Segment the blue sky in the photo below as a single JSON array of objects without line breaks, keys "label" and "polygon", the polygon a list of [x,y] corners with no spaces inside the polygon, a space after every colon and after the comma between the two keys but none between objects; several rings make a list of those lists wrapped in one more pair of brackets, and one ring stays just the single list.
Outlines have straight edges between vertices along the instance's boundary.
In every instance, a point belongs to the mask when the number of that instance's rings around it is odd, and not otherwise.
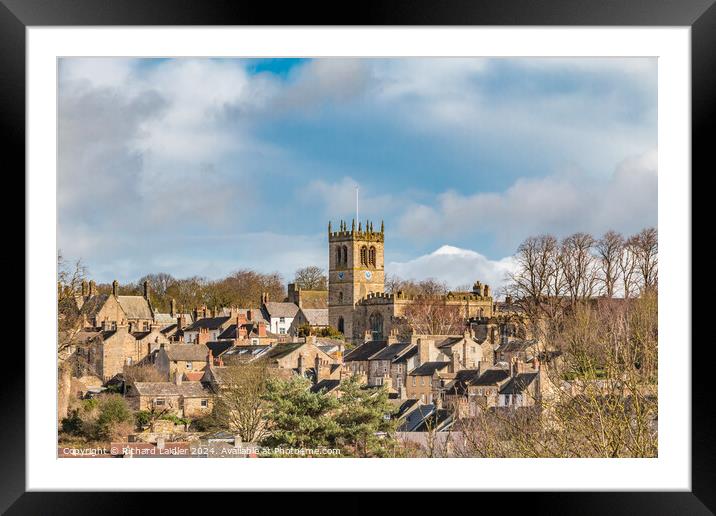
[{"label": "blue sky", "polygon": [[562,236],[577,231],[600,233],[612,228],[627,234],[656,223],[657,63],[651,58],[391,59],[72,59],[61,59],[59,90],[58,245],[67,258],[82,258],[97,281],[132,281],[149,272],[216,278],[243,267],[279,272],[289,281],[297,267],[314,264],[326,267],[326,222],[353,217],[355,186],[360,186],[360,219],[386,220],[386,270],[409,278],[435,277],[455,286],[479,279],[499,285],[518,244],[528,235],[547,232]]}]

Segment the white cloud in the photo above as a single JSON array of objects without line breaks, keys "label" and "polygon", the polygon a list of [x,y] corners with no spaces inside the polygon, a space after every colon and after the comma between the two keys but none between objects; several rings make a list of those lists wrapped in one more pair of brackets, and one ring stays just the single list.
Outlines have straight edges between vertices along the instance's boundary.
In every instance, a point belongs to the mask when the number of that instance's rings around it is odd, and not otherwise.
[{"label": "white cloud", "polygon": [[503,192],[478,193],[470,195],[449,191],[440,194],[433,205],[418,204],[408,207],[399,221],[399,231],[404,237],[416,240],[428,240],[448,236],[487,234],[495,238],[506,249],[514,249],[526,236],[543,233],[553,233],[560,236],[579,231],[589,231],[599,234],[610,229],[635,232],[647,225],[657,225],[657,151],[653,150],[643,155],[622,161],[608,180],[590,179],[581,174],[571,171],[540,178],[520,178]]},{"label": "white cloud", "polygon": [[405,262],[391,262],[386,265],[386,272],[405,279],[422,279],[433,278],[446,283],[452,288],[467,284],[471,284],[478,280],[491,286],[494,294],[499,296],[499,290],[505,283],[506,275],[515,269],[515,260],[511,257],[506,257],[499,260],[491,260],[476,251],[444,245],[431,253]]}]

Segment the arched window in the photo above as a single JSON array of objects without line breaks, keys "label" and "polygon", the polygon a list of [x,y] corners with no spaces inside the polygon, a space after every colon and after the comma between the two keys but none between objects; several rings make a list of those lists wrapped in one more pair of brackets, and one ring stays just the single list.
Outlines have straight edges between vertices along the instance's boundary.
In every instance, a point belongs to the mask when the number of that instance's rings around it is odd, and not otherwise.
[{"label": "arched window", "polygon": [[373,246],[371,246],[369,252],[369,262],[371,266],[375,267],[376,265],[376,248]]},{"label": "arched window", "polygon": [[369,321],[371,329],[372,339],[375,340],[383,340],[383,316],[379,312],[375,312],[370,316]]},{"label": "arched window", "polygon": [[343,263],[346,264],[347,264],[348,260],[348,251],[347,246],[344,245],[342,248],[343,250]]},{"label": "arched window", "polygon": [[342,303],[343,301],[343,292],[339,292],[338,295],[338,299],[339,303]]},{"label": "arched window", "polygon": [[339,317],[338,322],[338,328],[337,328],[340,333],[344,333],[345,332],[344,323],[344,319],[343,317]]},{"label": "arched window", "polygon": [[336,249],[336,265],[340,265],[342,262],[342,257],[341,246],[337,246]]},{"label": "arched window", "polygon": [[361,265],[367,266],[368,261],[367,252],[367,248],[368,247],[365,246],[361,247],[360,256]]}]

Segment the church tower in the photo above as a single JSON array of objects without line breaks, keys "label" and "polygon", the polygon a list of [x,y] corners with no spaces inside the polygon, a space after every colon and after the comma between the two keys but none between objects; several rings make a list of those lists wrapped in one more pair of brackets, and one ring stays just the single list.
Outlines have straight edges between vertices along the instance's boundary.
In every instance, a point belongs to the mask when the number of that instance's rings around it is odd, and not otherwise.
[{"label": "church tower", "polygon": [[382,222],[379,230],[374,229],[372,222],[368,221],[364,224],[353,220],[350,228],[344,220],[339,223],[338,231],[333,231],[330,221],[328,226],[329,246],[329,292],[328,296],[329,316],[329,324],[340,331],[350,340],[363,337],[357,334],[358,329],[354,323],[355,304],[370,293],[384,293],[384,226]]}]

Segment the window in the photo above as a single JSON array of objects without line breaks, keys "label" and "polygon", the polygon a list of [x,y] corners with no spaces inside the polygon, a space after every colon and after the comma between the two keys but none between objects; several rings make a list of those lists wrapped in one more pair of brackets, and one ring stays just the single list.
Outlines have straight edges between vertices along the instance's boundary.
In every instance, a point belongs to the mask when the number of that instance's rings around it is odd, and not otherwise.
[{"label": "window", "polygon": [[144,323],[143,321],[143,331],[148,331],[149,329],[149,323],[145,321]]},{"label": "window", "polygon": [[343,252],[343,263],[346,264],[347,264],[348,260],[348,250],[347,246],[344,245],[342,248]]},{"label": "window", "polygon": [[339,265],[342,263],[342,254],[341,249],[343,249],[339,246],[337,247],[336,248],[336,264]]},{"label": "window", "polygon": [[132,359],[131,357],[127,357],[126,360],[126,365],[131,366],[132,364]]},{"label": "window", "polygon": [[345,333],[344,323],[344,319],[343,317],[339,317],[338,322],[338,328],[337,328],[340,333]]},{"label": "window", "polygon": [[280,323],[285,323],[285,317],[280,317],[279,320]]},{"label": "window", "polygon": [[286,329],[282,327],[282,328],[279,329],[279,333],[282,334],[286,334]]},{"label": "window", "polygon": [[188,370],[192,370],[193,365],[192,362],[186,362],[186,364],[185,368]]},{"label": "window", "polygon": [[371,329],[371,335],[373,340],[381,340],[383,337],[383,316],[379,312],[375,312],[369,317],[369,322]]},{"label": "window", "polygon": [[362,246],[360,252],[360,261],[361,265],[367,266],[368,262],[368,258],[367,253],[368,253],[367,248],[366,246]]},{"label": "window", "polygon": [[377,266],[376,265],[376,248],[373,246],[371,246],[369,251],[368,258],[369,264],[373,267]]},{"label": "window", "polygon": [[201,407],[208,407],[208,400],[206,399],[202,399],[200,403],[201,403]]},{"label": "window", "polygon": [[158,398],[154,400],[154,405],[159,406],[164,406],[165,404],[165,400],[162,398]]},{"label": "window", "polygon": [[342,303],[343,301],[343,292],[339,292],[338,295],[338,299],[339,303]]}]

